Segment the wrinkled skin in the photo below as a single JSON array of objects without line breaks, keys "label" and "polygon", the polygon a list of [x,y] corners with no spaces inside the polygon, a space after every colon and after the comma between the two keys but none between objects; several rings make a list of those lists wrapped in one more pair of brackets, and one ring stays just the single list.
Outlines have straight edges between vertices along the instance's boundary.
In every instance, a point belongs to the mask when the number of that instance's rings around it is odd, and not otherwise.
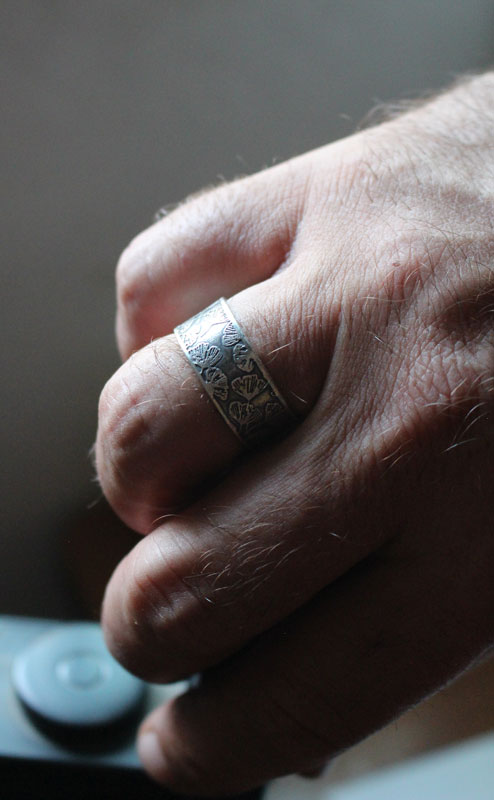
[{"label": "wrinkled skin", "polygon": [[[156,749],[139,748],[150,774],[178,791],[210,795],[245,789],[287,772],[308,772],[370,733],[449,680],[490,647],[494,639],[493,453],[494,339],[494,75],[484,75],[380,125],[267,170],[191,198],[132,242],[118,264],[118,341],[124,363],[103,389],[96,451],[98,473],[105,495],[124,521],[146,536],[118,566],[107,588],[102,621],[110,650],[128,669],[151,681],[172,681],[204,670],[201,684],[144,720],[140,733],[156,731]],[[248,455],[203,393],[171,330],[223,294],[298,419],[296,427],[280,441]]]}]

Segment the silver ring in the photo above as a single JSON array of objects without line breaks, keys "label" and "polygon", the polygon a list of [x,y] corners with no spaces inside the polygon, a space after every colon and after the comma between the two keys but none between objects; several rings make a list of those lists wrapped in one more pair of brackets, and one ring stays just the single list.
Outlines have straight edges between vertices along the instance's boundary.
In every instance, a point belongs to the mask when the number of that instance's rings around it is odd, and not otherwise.
[{"label": "silver ring", "polygon": [[225,299],[220,299],[174,329],[181,347],[209,396],[224,420],[242,442],[249,447],[259,446],[263,442],[284,430],[294,422],[294,418],[286,403],[263,364],[252,348],[247,338],[235,319]]}]

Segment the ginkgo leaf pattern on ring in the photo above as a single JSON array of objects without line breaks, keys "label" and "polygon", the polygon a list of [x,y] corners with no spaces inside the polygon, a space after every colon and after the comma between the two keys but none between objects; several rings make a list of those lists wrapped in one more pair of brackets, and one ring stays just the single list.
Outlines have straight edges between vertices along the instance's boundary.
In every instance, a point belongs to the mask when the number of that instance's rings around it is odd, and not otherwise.
[{"label": "ginkgo leaf pattern on ring", "polygon": [[188,351],[194,347],[197,343],[200,337],[199,338],[198,332],[195,328],[191,328],[190,331],[180,331],[181,338],[186,347]]},{"label": "ginkgo leaf pattern on ring", "polygon": [[236,327],[232,322],[228,322],[228,323],[225,327],[222,337],[222,341],[223,345],[229,347],[233,347],[241,341],[241,335]]},{"label": "ginkgo leaf pattern on ring", "polygon": [[206,388],[213,397],[224,401],[227,399],[228,391],[228,380],[226,375],[217,367],[213,367],[205,370],[204,377]]},{"label": "ginkgo leaf pattern on ring", "polygon": [[291,422],[291,416],[276,388],[271,382],[261,363],[229,311],[226,301],[222,299],[175,328],[176,335],[191,365],[198,374],[204,389],[225,420],[245,444],[254,446],[275,432]]},{"label": "ginkgo leaf pattern on ring", "polygon": [[217,305],[214,305],[207,308],[202,312],[194,317],[195,323],[197,325],[198,331],[201,336],[205,336],[211,328],[220,325],[224,326],[228,319],[222,309],[217,307]]},{"label": "ginkgo leaf pattern on ring", "polygon": [[277,402],[271,402],[266,404],[265,409],[265,417],[267,421],[273,420],[281,415],[279,414],[284,414],[285,410],[281,403]]},{"label": "ginkgo leaf pattern on ring", "polygon": [[245,372],[251,372],[255,365],[251,350],[242,341],[233,347],[233,361],[239,369]]},{"label": "ginkgo leaf pattern on ring", "polygon": [[259,421],[262,416],[261,412],[249,403],[243,403],[240,401],[232,401],[229,406],[229,412],[230,418],[236,422],[240,428],[247,430]]},{"label": "ginkgo leaf pattern on ring", "polygon": [[204,369],[215,366],[222,358],[222,354],[220,350],[216,345],[212,345],[206,342],[200,342],[199,344],[189,350],[189,356],[192,362],[201,369]]},{"label": "ginkgo leaf pattern on ring", "polygon": [[194,322],[194,320],[187,322],[182,324],[176,328],[176,332],[180,337],[184,344],[187,349],[188,350],[195,345],[199,338],[199,331],[197,326]]},{"label": "ginkgo leaf pattern on ring", "polygon": [[255,374],[249,374],[234,379],[231,384],[233,391],[248,400],[250,400],[264,390],[267,384],[267,381],[260,378]]}]

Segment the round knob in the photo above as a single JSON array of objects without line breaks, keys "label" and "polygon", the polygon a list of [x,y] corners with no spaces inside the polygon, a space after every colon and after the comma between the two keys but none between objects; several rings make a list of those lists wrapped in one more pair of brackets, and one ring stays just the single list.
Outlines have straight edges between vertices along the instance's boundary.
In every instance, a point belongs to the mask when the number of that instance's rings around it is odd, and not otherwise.
[{"label": "round knob", "polygon": [[56,627],[38,637],[15,658],[12,671],[12,680],[17,694],[26,707],[47,722],[57,725],[83,727],[112,725],[138,709],[145,691],[145,684],[124,670],[109,653],[104,642],[100,626],[95,623],[67,623]]}]

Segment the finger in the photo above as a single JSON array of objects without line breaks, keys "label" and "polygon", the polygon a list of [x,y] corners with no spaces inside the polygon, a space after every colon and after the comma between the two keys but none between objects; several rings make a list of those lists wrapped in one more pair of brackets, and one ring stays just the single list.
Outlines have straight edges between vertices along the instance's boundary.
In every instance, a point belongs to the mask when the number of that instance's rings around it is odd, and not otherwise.
[{"label": "finger", "polygon": [[[110,649],[127,668],[152,681],[179,679],[218,662],[300,606],[383,541],[383,530],[392,529],[385,518],[388,510],[393,515],[392,504],[382,501],[389,489],[376,473],[349,510],[339,475],[346,473],[342,453],[347,446],[345,431],[337,419],[320,411],[314,412],[290,438],[240,464],[219,485],[186,510],[169,519],[139,543],[118,566],[107,587],[102,619]],[[321,469],[321,452],[333,466],[334,472]]]},{"label": "finger", "polygon": [[[222,482],[182,513],[164,523],[134,549],[115,571],[107,589],[102,617],[110,648],[127,668],[151,680],[174,680],[218,663],[310,600],[314,595],[392,537],[407,538],[428,553],[431,541],[448,552],[453,542],[465,540],[465,527],[480,531],[491,529],[483,500],[487,488],[480,479],[488,477],[488,428],[465,450],[447,448],[458,419],[432,411],[437,427],[432,443],[429,436],[422,437],[413,406],[410,420],[403,413],[392,436],[377,433],[383,421],[362,414],[358,388],[336,381],[306,419],[287,439],[239,464]],[[377,372],[376,387],[366,382],[371,402],[382,408],[385,421],[389,410],[377,387],[384,382]],[[396,457],[406,447],[407,460]],[[436,475],[441,474],[440,497]],[[414,425],[413,450],[409,437]],[[430,431],[430,420],[422,423]]]},{"label": "finger", "polygon": [[[391,549],[373,562],[361,566],[323,593],[309,605],[226,664],[206,675],[201,686],[152,713],[140,728],[139,755],[152,777],[176,791],[215,795],[247,789],[289,772],[306,771],[362,739],[451,678],[485,648],[492,635],[489,607],[493,597],[487,569],[480,569],[474,577],[467,571],[459,578],[444,569],[444,555],[419,562]],[[458,592],[465,600],[458,608]]]},{"label": "finger", "polygon": [[195,197],[177,208],[173,213],[138,236],[122,254],[117,269],[117,337],[121,353],[124,358],[153,339],[170,333],[175,326],[208,305],[220,296],[230,296],[268,277],[289,260],[304,196],[305,182],[292,176],[289,165],[283,164],[268,171],[224,185]]},{"label": "finger", "polygon": [[[161,339],[134,354],[108,382],[101,396],[96,452],[98,475],[105,494],[116,511],[129,526],[146,533],[154,527],[161,516],[190,500],[203,484],[221,474],[244,449],[205,393],[200,380],[182,352],[174,335]],[[242,328],[295,415],[303,417],[310,411],[325,379],[337,326],[338,304],[335,298],[331,301],[313,297],[310,291],[300,292],[304,269],[299,269],[295,276],[286,271],[231,298],[230,305]]]}]

